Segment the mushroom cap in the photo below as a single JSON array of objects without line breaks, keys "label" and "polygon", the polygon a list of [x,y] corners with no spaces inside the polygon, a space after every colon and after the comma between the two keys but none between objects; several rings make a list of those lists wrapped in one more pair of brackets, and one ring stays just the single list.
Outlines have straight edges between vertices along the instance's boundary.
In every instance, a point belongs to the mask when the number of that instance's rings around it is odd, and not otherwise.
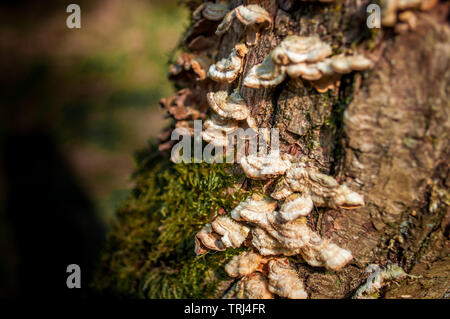
[{"label": "mushroom cap", "polygon": [[211,224],[208,223],[196,234],[195,239],[195,251],[197,255],[207,252],[203,247],[203,246],[209,249],[219,251],[224,251],[226,248],[220,240],[217,234],[214,233]]},{"label": "mushroom cap", "polygon": [[261,25],[261,28],[266,29],[272,27],[272,20],[268,12],[263,8],[258,5],[252,4],[247,6],[243,5],[239,6],[235,9],[236,13],[236,16],[241,23],[247,26],[254,25],[256,24]]},{"label": "mushroom cap", "polygon": [[240,277],[248,275],[256,271],[265,260],[262,256],[250,250],[251,251],[246,251],[240,254],[233,257],[225,266],[225,270],[227,274],[231,277]]},{"label": "mushroom cap", "polygon": [[266,219],[267,213],[271,212],[276,209],[277,202],[269,198],[264,197],[258,194],[254,194],[248,197],[245,201],[240,202],[230,213],[232,218],[239,221],[243,220],[251,222],[262,221]]},{"label": "mushroom cap", "polygon": [[213,229],[217,234],[221,235],[221,242],[227,247],[234,247],[236,248],[241,246],[241,245],[247,237],[248,233],[249,233],[250,229],[244,225],[239,224],[228,216],[217,216],[211,224]]},{"label": "mushroom cap", "polygon": [[259,64],[252,67],[244,79],[244,86],[255,88],[275,86],[279,84],[284,80],[286,75],[284,66],[280,66],[274,63],[269,54],[263,62]]},{"label": "mushroom cap", "polygon": [[269,291],[267,279],[259,272],[254,273],[247,276],[242,279],[238,295],[238,298],[243,299],[272,299],[274,298],[273,294]]},{"label": "mushroom cap", "polygon": [[211,92],[207,94],[207,99],[210,106],[215,112],[224,118],[239,120],[244,120],[249,116],[250,112],[244,99],[240,95],[238,90],[235,90],[232,94],[228,95],[226,91]]},{"label": "mushroom cap", "polygon": [[222,59],[216,63],[210,66],[207,75],[213,80],[219,82],[225,82],[230,83],[235,80],[238,76],[242,69],[243,63],[243,59],[248,51],[246,46],[243,44],[238,44],[232,51],[230,55],[226,58]]},{"label": "mushroom cap", "polygon": [[286,67],[287,74],[292,78],[302,77],[303,79],[310,80],[317,80],[321,78],[322,74],[315,64],[302,63],[298,63],[296,64],[292,64]]},{"label": "mushroom cap", "polygon": [[284,221],[291,221],[296,219],[301,216],[306,216],[312,211],[313,207],[313,203],[312,199],[308,196],[303,196],[297,193],[293,194],[286,198],[280,209],[279,213],[281,217]]},{"label": "mushroom cap", "polygon": [[264,256],[282,255],[286,256],[290,256],[298,254],[298,250],[293,250],[285,247],[273,237],[266,232],[265,230],[259,227],[256,227],[251,230],[252,238],[251,245],[256,249],[257,249],[260,254]]},{"label": "mushroom cap", "polygon": [[290,263],[288,259],[284,258],[271,259],[268,264],[269,268],[268,278],[269,280],[269,290],[273,293],[278,295],[282,297],[286,297],[290,299],[306,299],[308,296],[307,292],[305,291],[303,281],[299,277],[297,272],[294,266]]},{"label": "mushroom cap", "polygon": [[293,63],[312,62],[316,62],[324,59],[332,53],[331,47],[327,44],[321,41],[319,37],[315,36],[308,37],[292,35],[285,38],[276,49],[273,50],[272,57],[275,62],[279,64],[285,65]]},{"label": "mushroom cap", "polygon": [[175,63],[170,65],[169,70],[169,77],[175,79],[179,76],[184,72],[193,71],[198,81],[205,80],[207,75],[207,71],[211,63],[210,59],[204,55],[200,55],[188,53],[181,53],[178,57]]},{"label": "mushroom cap", "polygon": [[334,196],[334,201],[336,206],[340,208],[349,209],[357,208],[361,207],[365,205],[364,198],[364,197],[356,192],[355,192],[350,189],[349,189],[345,184],[340,186],[337,190],[335,195]]},{"label": "mushroom cap", "polygon": [[228,8],[228,4],[225,2],[221,2],[213,3],[209,2],[205,7],[202,12],[203,17],[204,17],[209,20],[216,21],[222,20],[229,10]]},{"label": "mushroom cap", "polygon": [[288,169],[291,165],[290,160],[284,156],[280,156],[279,152],[271,151],[270,153],[265,155],[258,154],[251,154],[247,156],[242,157],[240,163],[243,170],[247,177],[258,180],[272,178],[284,174]]},{"label": "mushroom cap", "polygon": [[235,10],[231,10],[225,15],[222,21],[218,26],[216,31],[215,34],[219,36],[225,34],[230,28],[233,23],[234,19],[236,16],[236,12]]},{"label": "mushroom cap", "polygon": [[202,137],[205,141],[217,146],[227,146],[229,142],[228,139],[228,135],[231,134],[238,129],[238,125],[236,121],[232,120],[227,120],[219,117],[218,115],[212,114],[211,118],[204,122],[204,129],[202,132]]},{"label": "mushroom cap", "polygon": [[342,248],[332,243],[326,245],[324,249],[320,250],[320,257],[324,262],[324,266],[329,269],[335,270],[339,270],[351,261],[353,257],[350,251]]}]

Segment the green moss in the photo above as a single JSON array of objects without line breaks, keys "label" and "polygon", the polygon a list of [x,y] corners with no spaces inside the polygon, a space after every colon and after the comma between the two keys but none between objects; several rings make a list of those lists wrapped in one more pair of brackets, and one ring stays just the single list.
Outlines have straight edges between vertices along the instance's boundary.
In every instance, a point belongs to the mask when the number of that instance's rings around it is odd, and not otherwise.
[{"label": "green moss", "polygon": [[136,184],[129,198],[117,212],[117,221],[108,239],[108,243],[102,258],[100,267],[93,285],[106,294],[110,294],[141,298],[196,298],[213,296],[219,282],[227,277],[221,273],[225,261],[240,250],[232,250],[210,253],[199,257],[194,254],[194,235],[198,230],[222,209],[229,211],[240,201],[244,199],[244,192],[238,190],[233,194],[223,191],[235,184],[240,177],[230,173],[231,166],[227,164],[174,164],[157,153],[154,145],[148,149],[136,154],[136,169],[133,178]]}]

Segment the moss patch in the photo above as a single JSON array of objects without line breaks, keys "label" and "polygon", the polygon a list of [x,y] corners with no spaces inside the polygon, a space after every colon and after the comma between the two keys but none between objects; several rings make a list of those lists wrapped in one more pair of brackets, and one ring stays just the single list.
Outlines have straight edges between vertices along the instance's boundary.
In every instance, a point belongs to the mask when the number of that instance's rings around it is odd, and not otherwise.
[{"label": "moss patch", "polygon": [[246,196],[240,189],[233,193],[225,191],[230,187],[234,186],[240,177],[230,173],[231,166],[227,164],[174,164],[157,153],[155,147],[150,148],[136,154],[136,169],[133,179],[137,183],[129,198],[117,212],[117,221],[111,233],[93,286],[100,291],[107,294],[141,298],[202,298],[214,296],[220,280],[228,279],[222,269],[223,263],[243,249],[226,250],[226,252],[211,252],[202,256],[196,256],[194,252],[194,235],[198,230],[222,209],[229,211]]}]

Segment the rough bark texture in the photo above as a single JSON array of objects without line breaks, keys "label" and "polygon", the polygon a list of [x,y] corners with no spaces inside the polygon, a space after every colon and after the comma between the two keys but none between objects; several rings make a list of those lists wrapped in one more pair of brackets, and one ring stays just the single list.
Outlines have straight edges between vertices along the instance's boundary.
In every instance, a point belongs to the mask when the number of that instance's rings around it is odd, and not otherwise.
[{"label": "rough bark texture", "polygon": [[[347,211],[327,209],[316,210],[308,221],[320,234],[353,253],[355,260],[339,272],[327,271],[298,263],[299,270],[311,298],[349,298],[367,278],[366,265],[373,263],[384,265],[390,262],[398,263],[407,273],[423,276],[419,279],[408,279],[395,286],[387,287],[381,294],[387,298],[418,297],[440,298],[450,296],[449,230],[450,216],[449,203],[450,107],[448,97],[450,93],[450,29],[447,20],[448,4],[441,3],[431,11],[418,13],[418,26],[415,31],[395,35],[392,29],[368,30],[365,23],[368,1],[347,0],[329,4],[288,0],[268,0],[264,1],[231,1],[231,8],[240,4],[258,3],[274,17],[275,28],[262,34],[257,44],[251,48],[246,58],[242,77],[246,75],[252,66],[261,62],[274,47],[288,34],[317,35],[324,41],[332,45],[334,53],[356,51],[370,57],[377,63],[371,72],[353,73],[343,77],[338,90],[320,94],[307,82],[287,80],[275,88],[261,89],[244,88],[240,80],[228,85],[211,83],[199,89],[202,95],[208,90],[239,88],[259,126],[280,128],[281,151],[308,156],[325,173],[335,176],[339,182],[346,182],[350,188],[364,195],[366,206],[360,209]],[[191,45],[195,52],[213,52],[217,45],[218,51],[216,61],[229,55],[232,49],[242,38],[242,30],[234,28],[216,41],[203,41],[203,46]],[[209,22],[203,29],[205,34],[214,30],[217,24]],[[187,34],[187,43],[195,38],[192,29]]]},{"label": "rough bark texture", "polygon": [[[417,31],[395,36],[391,30],[376,33],[375,39],[361,40],[365,27],[365,9],[369,2],[345,1],[332,4],[304,3],[293,2],[287,12],[272,1],[261,1],[261,5],[274,16],[275,26],[273,32],[264,33],[260,41],[249,53],[244,71],[244,76],[252,65],[260,62],[287,34],[319,35],[322,40],[332,43],[335,50],[344,51],[355,47],[378,60],[372,72],[344,78],[338,93],[320,94],[306,83],[298,84],[288,80],[274,89],[241,89],[242,94],[252,109],[252,113],[258,120],[259,127],[279,127],[284,150],[308,155],[326,172],[334,173],[342,181],[365,196],[366,206],[361,209],[344,212],[329,210],[323,212],[315,226],[321,233],[339,245],[352,251],[357,261],[338,274],[324,273],[311,268],[306,271],[307,286],[311,291],[311,297],[349,297],[367,276],[363,273],[366,263],[396,262],[412,274],[424,274],[424,279],[404,291],[400,288],[394,290],[405,295],[443,297],[450,287],[450,274],[445,257],[449,254],[448,229],[449,214],[448,205],[449,114],[450,52],[450,30],[446,21],[446,8],[443,4],[429,13],[420,13]],[[225,57],[239,40],[239,34],[231,32],[221,39],[219,58]],[[444,283],[434,292],[427,292],[434,287],[428,281],[443,279]],[[400,297],[393,291],[386,296]],[[329,125],[327,120],[333,117],[334,124]],[[285,0],[280,6],[289,8]]]}]

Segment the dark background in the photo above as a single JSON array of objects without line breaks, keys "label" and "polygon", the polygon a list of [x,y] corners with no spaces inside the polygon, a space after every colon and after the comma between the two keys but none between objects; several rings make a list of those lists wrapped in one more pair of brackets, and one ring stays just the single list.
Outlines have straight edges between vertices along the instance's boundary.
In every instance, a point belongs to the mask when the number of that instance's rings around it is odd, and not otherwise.
[{"label": "dark background", "polygon": [[[129,177],[133,169],[132,152],[145,145],[147,139],[155,136],[167,123],[156,104],[160,97],[170,95],[173,90],[166,78],[168,62],[188,22],[188,10],[174,0],[158,1],[131,0],[85,1],[3,1],[0,5],[1,91],[0,108],[0,298],[32,297],[41,298],[89,297],[96,294],[88,287],[106,234],[114,219],[114,210],[127,195],[131,185]],[[67,289],[66,284],[66,267],[73,263],[81,266],[82,289]],[[66,8],[71,2],[81,6],[81,29],[67,29],[66,24]]]}]

